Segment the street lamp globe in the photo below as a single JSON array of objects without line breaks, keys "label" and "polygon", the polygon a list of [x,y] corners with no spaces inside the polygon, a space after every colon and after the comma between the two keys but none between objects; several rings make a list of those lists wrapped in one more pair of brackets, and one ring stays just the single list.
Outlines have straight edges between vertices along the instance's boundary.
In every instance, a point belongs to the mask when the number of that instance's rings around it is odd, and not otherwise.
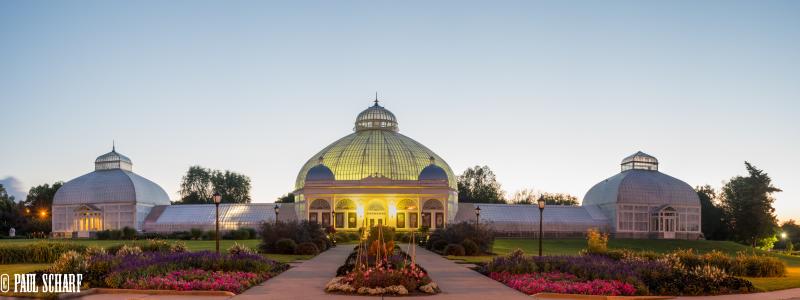
[{"label": "street lamp globe", "polygon": [[213,196],[213,200],[215,204],[220,204],[221,202],[221,195],[218,193],[214,193]]},{"label": "street lamp globe", "polygon": [[543,198],[541,198],[536,202],[538,202],[538,206],[540,210],[543,210],[545,207],[546,202],[545,201]]},{"label": "street lamp globe", "polygon": [[786,232],[782,232],[781,234],[781,238],[784,239],[788,238],[787,237],[787,233]]}]

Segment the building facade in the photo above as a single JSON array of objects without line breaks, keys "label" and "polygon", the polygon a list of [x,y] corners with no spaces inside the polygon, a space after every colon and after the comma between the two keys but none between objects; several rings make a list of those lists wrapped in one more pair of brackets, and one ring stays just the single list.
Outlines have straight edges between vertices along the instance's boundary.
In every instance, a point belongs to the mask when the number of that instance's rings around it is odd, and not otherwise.
[{"label": "building facade", "polygon": [[[263,222],[306,220],[335,228],[339,231],[356,231],[360,228],[382,225],[394,227],[399,231],[443,228],[452,223],[478,222],[493,229],[501,236],[529,237],[538,235],[540,217],[545,235],[551,237],[575,238],[583,236],[588,229],[595,228],[621,238],[701,239],[699,198],[691,186],[658,170],[658,159],[639,151],[621,162],[621,172],[597,184],[588,191],[581,206],[545,206],[543,216],[536,205],[486,204],[458,203],[456,176],[444,159],[420,143],[400,133],[397,117],[375,100],[374,104],[356,116],[354,131],[317,152],[301,167],[295,182],[295,203],[220,204],[220,229],[224,231],[246,228],[258,228]],[[56,194],[53,205],[53,235],[57,237],[89,237],[96,231],[129,227],[145,232],[167,233],[195,229],[214,230],[216,213],[214,204],[171,205],[166,193],[156,184],[132,172],[131,160],[114,150],[95,159],[95,171],[67,182]],[[480,207],[480,216],[475,214]]]}]

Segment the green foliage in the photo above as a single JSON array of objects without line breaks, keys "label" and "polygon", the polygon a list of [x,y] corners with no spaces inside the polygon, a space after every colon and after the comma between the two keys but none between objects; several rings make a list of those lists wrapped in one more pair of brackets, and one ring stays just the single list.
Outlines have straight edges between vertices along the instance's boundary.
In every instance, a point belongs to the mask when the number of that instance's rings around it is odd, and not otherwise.
[{"label": "green foliage", "polygon": [[[5,188],[0,183],[0,236],[6,236],[11,228],[15,228],[15,230],[19,230],[20,225],[25,223],[24,217],[22,213],[24,209],[23,205],[16,203],[14,197],[8,194]],[[18,231],[17,234],[22,234],[22,231]]]},{"label": "green foliage", "polygon": [[774,199],[772,194],[781,190],[773,186],[769,175],[748,163],[744,162],[749,174],[747,177],[737,176],[731,179],[722,189],[722,203],[725,208],[726,216],[729,221],[725,224],[730,227],[734,240],[756,247],[759,241],[774,234],[777,227],[777,221],[773,205]]},{"label": "green foliage", "polygon": [[[273,253],[294,254],[292,253],[286,253],[277,247],[277,241],[281,239],[290,239],[296,244],[307,242],[313,243],[318,240],[324,240],[326,245],[331,245],[327,235],[321,226],[317,223],[305,221],[291,221],[289,222],[267,222],[262,224],[260,232],[262,241],[259,247],[262,252],[269,253]],[[326,249],[318,249],[323,251]]]},{"label": "green foliage", "polygon": [[544,199],[547,205],[553,205],[576,206],[580,204],[577,197],[564,193],[538,193],[531,189],[523,189],[514,193],[511,200],[511,203],[525,205],[531,205],[538,204],[539,198]]},{"label": "green foliage", "polygon": [[256,230],[252,228],[238,228],[240,229],[232,230],[227,232],[222,235],[222,239],[233,240],[242,240],[253,239],[257,237]]},{"label": "green foliage", "polygon": [[717,240],[726,240],[730,238],[730,234],[729,226],[726,225],[726,221],[724,213],[724,209],[717,199],[716,191],[709,185],[695,187],[695,189],[700,200],[701,208],[701,229],[706,239]]},{"label": "green foliage", "polygon": [[773,236],[768,236],[761,239],[756,242],[756,247],[759,249],[764,250],[768,250],[766,251],[773,249],[774,245],[778,241],[778,237],[775,235],[771,235]]},{"label": "green foliage", "polygon": [[468,203],[505,203],[505,193],[496,179],[495,175],[488,166],[475,166],[464,171],[457,179],[459,202]]},{"label": "green foliage", "polygon": [[337,242],[340,243],[346,243],[351,241],[349,234],[345,232],[336,232],[334,236]]},{"label": "green foliage", "polygon": [[290,192],[276,199],[275,203],[295,203],[295,197],[294,193]]},{"label": "green foliage", "polygon": [[204,232],[202,229],[196,228],[191,228],[190,231],[191,238],[194,240],[199,240],[203,238]]},{"label": "green foliage", "polygon": [[249,194],[251,187],[251,182],[248,176],[227,170],[223,171],[207,169],[200,166],[191,166],[182,180],[181,185],[181,200],[173,204],[213,204],[212,193],[218,193],[222,196],[221,203],[250,203],[251,199]]},{"label": "green foliage", "polygon": [[137,233],[135,229],[127,226],[126,226],[122,229],[121,234],[121,238],[127,240],[131,240],[136,239],[136,237]]},{"label": "green foliage", "polygon": [[681,249],[665,254],[659,254],[649,251],[633,251],[626,249],[617,249],[601,253],[594,252],[595,255],[599,254],[620,261],[631,261],[642,260],[667,262],[672,265],[679,266],[688,271],[707,266],[711,266],[734,276],[759,277],[777,277],[786,275],[786,265],[779,259],[773,256],[749,254],[741,252],[733,256],[715,250],[700,255],[691,249]]},{"label": "green foliage", "polygon": [[315,255],[319,254],[320,251],[318,247],[314,243],[310,242],[304,242],[297,245],[295,253],[301,255]]},{"label": "green foliage", "polygon": [[427,249],[441,252],[449,244],[460,244],[465,240],[469,239],[477,245],[480,253],[491,253],[495,237],[494,232],[487,226],[477,226],[473,223],[461,222],[463,223],[452,224],[443,229],[437,229],[431,234],[427,244]]},{"label": "green foliage", "polygon": [[81,253],[86,249],[86,246],[69,243],[45,242],[37,242],[37,243],[18,245],[10,245],[0,244],[0,264],[38,263],[52,263],[64,253],[71,251],[75,251]]},{"label": "green foliage", "polygon": [[386,242],[395,240],[395,233],[396,231],[394,227],[384,226],[376,226],[370,228],[367,239],[367,244],[370,245],[374,241],[381,237],[383,242]]},{"label": "green foliage", "polygon": [[450,256],[465,256],[465,249],[462,245],[458,244],[448,244],[445,248],[444,250],[444,254]]},{"label": "green foliage", "polygon": [[281,238],[276,241],[273,249],[271,249],[271,253],[288,254],[293,254],[295,253],[297,248],[297,244],[292,239],[286,238]]},{"label": "green foliage", "polygon": [[474,256],[482,254],[480,249],[478,245],[473,241],[470,239],[465,239],[461,242],[461,246],[464,248],[466,257],[467,256]]}]

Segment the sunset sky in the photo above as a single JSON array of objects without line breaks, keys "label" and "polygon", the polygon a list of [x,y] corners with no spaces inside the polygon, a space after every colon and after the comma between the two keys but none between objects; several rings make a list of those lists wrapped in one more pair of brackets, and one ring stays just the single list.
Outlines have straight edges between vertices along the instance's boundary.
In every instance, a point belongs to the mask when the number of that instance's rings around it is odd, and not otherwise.
[{"label": "sunset sky", "polygon": [[135,172],[161,185],[176,200],[180,178],[192,164],[240,172],[251,177],[253,202],[270,202],[292,190],[297,173],[307,160],[328,144],[351,132],[356,115],[371,104],[377,90],[384,106],[398,116],[400,132],[424,144],[444,158],[457,173],[477,164],[491,166],[508,194],[523,188],[570,193],[581,198],[592,185],[619,172],[620,159],[640,150],[659,158],[662,171],[694,186],[709,184],[718,188],[734,175],[745,175],[744,160],[766,171],[782,191],[774,205],[781,220],[800,217],[800,1],[682,1],[648,2],[637,1],[553,2],[526,1],[446,2],[335,1],[270,3],[263,1],[1,1],[0,6],[0,121],[3,127],[0,151],[0,179],[17,179],[23,191],[35,185],[69,180],[93,170],[94,158],[109,151],[115,139],[118,151],[132,158]]}]

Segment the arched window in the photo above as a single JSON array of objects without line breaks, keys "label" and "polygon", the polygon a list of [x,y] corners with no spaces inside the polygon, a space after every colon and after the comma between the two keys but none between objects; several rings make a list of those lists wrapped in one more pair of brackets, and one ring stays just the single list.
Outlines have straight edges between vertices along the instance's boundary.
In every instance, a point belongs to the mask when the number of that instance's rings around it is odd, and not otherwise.
[{"label": "arched window", "polygon": [[323,199],[317,199],[312,201],[309,207],[309,222],[319,223],[324,226],[331,226],[331,205],[327,200]]},{"label": "arched window", "polygon": [[404,199],[399,201],[397,205],[396,226],[399,229],[404,229],[406,228],[415,229],[419,227],[419,206],[416,200],[408,199]]},{"label": "arched window", "polygon": [[355,202],[349,199],[342,199],[337,201],[335,206],[334,213],[334,224],[335,228],[345,229],[349,228],[350,229],[358,228],[356,206]]},{"label": "arched window", "polygon": [[432,229],[437,228],[443,228],[445,223],[444,216],[444,206],[440,200],[430,199],[425,201],[423,205],[422,220],[422,226],[427,227]]}]

